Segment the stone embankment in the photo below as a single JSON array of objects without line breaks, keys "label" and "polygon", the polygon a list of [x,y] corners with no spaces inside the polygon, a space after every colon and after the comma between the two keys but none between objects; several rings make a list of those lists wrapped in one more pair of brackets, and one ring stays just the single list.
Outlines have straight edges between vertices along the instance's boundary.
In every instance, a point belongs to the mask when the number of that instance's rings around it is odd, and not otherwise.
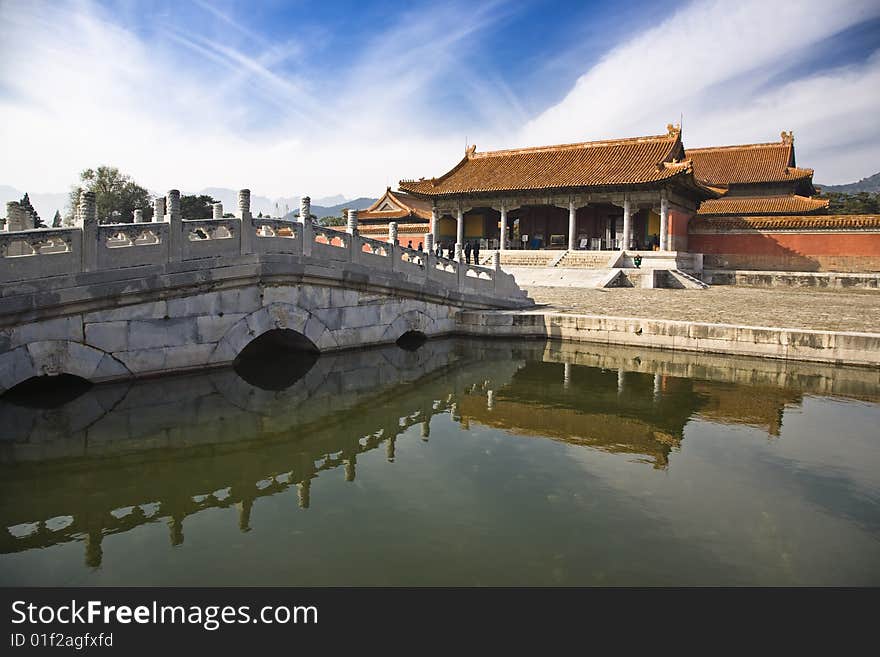
[{"label": "stone embankment", "polygon": [[616,345],[638,346],[689,352],[704,352],[768,358],[810,361],[846,365],[880,367],[880,334],[771,327],[744,326],[731,324],[711,324],[702,322],[571,314],[535,311],[460,311],[457,317],[457,330],[461,335],[555,339]]}]

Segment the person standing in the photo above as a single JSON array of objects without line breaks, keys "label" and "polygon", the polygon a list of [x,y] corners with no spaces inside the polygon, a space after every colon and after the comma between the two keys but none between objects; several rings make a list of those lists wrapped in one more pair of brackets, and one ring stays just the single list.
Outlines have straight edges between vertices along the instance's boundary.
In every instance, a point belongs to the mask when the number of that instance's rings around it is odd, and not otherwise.
[{"label": "person standing", "polygon": [[421,241],[418,243],[417,250],[420,252],[424,251],[423,250],[423,244]]},{"label": "person standing", "polygon": [[480,263],[479,258],[480,244],[480,240],[478,239],[474,241],[473,251],[474,259],[474,264],[479,265]]},{"label": "person standing", "polygon": [[464,251],[466,264],[470,264],[471,260],[471,253],[472,247],[470,241],[466,241],[464,247]]},{"label": "person standing", "polygon": [[409,240],[407,246],[408,249],[412,249],[413,248],[412,244],[412,240]]}]

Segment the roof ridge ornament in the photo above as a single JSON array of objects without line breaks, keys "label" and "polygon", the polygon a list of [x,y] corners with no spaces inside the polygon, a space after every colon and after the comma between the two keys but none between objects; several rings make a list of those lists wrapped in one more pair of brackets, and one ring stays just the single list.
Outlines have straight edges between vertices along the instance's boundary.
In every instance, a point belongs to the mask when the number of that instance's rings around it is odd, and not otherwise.
[{"label": "roof ridge ornament", "polygon": [[474,144],[467,147],[466,148],[465,155],[469,158],[475,154],[476,150],[476,144]]},{"label": "roof ridge ornament", "polygon": [[793,135],[793,131],[781,131],[781,137],[782,143],[787,144],[793,144],[794,139]]},{"label": "roof ridge ornament", "polygon": [[669,123],[667,126],[667,132],[668,136],[673,137],[680,137],[681,131],[680,124],[676,123],[676,124]]}]

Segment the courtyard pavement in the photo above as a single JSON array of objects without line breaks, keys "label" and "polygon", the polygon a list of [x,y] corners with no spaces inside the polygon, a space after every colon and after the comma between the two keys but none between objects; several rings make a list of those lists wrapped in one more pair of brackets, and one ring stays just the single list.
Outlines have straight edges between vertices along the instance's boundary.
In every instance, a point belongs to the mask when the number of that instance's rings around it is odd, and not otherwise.
[{"label": "courtyard pavement", "polygon": [[544,310],[569,313],[663,319],[745,325],[880,333],[880,290],[817,290],[797,288],[766,288],[731,286],[718,286],[702,290],[620,288],[603,289],[548,287],[525,287],[536,303],[549,305]]}]

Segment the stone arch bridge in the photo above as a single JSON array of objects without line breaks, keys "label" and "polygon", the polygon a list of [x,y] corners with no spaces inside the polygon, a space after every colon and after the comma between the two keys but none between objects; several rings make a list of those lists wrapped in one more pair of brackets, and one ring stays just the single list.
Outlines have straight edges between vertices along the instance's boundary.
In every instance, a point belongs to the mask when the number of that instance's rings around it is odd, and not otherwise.
[{"label": "stone arch bridge", "polygon": [[[424,252],[398,246],[393,224],[387,242],[359,236],[354,211],[344,232],[301,222],[251,216],[248,190],[241,191],[239,217],[225,219],[216,203],[212,220],[184,221],[179,214],[179,192],[172,190],[166,198],[157,200],[154,216],[163,220],[128,224],[97,225],[93,194],[82,195],[77,227],[0,232],[0,393],[35,376],[69,374],[97,382],[230,364],[255,338],[275,330],[288,332],[313,349],[322,352],[394,342],[410,331],[430,337],[455,333],[457,311],[464,309],[515,308],[532,304],[510,275],[493,266],[470,265],[430,254],[430,235]],[[308,198],[304,198],[300,217],[309,217]]]}]

